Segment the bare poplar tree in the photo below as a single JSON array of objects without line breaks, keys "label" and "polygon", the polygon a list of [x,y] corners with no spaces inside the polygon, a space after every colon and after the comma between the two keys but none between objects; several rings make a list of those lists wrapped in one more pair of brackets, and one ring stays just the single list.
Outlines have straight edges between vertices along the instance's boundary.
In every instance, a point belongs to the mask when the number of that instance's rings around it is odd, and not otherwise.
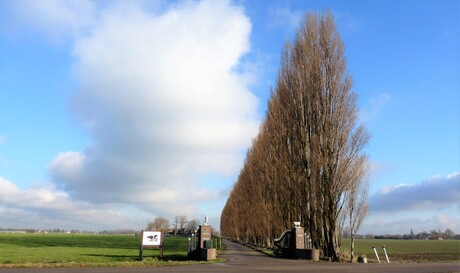
[{"label": "bare poplar tree", "polygon": [[277,89],[281,93],[286,104],[295,110],[290,118],[296,122],[293,136],[299,144],[300,161],[304,182],[303,204],[305,204],[304,216],[307,220],[307,226],[311,234],[314,244],[322,250],[324,256],[337,261],[340,242],[339,221],[339,216],[344,205],[344,195],[353,179],[361,179],[351,175],[360,162],[357,158],[368,140],[368,135],[364,127],[356,127],[357,110],[356,105],[356,94],[351,91],[352,81],[346,70],[346,65],[344,53],[344,46],[337,31],[331,14],[320,15],[308,12],[305,22],[298,31],[294,44],[286,46],[282,61],[282,66]]},{"label": "bare poplar tree", "polygon": [[[277,236],[294,221],[302,220],[315,246],[321,250],[324,256],[337,261],[340,243],[340,217],[346,207],[346,201],[356,197],[356,200],[366,199],[367,192],[357,191],[353,198],[350,191],[356,183],[360,183],[365,175],[367,160],[362,151],[369,138],[365,127],[356,125],[357,116],[356,95],[352,90],[352,80],[346,69],[344,46],[337,31],[331,14],[308,13],[303,23],[300,27],[293,43],[287,43],[281,57],[281,64],[276,85],[269,100],[266,118],[263,123],[259,134],[248,151],[244,165],[222,213],[221,222],[221,230],[223,235],[257,243],[271,240]],[[365,205],[354,203],[353,212],[357,213]],[[359,220],[353,213],[353,219]]]},{"label": "bare poplar tree", "polygon": [[[349,226],[351,241],[350,252],[351,256],[350,258],[350,262],[353,262],[354,256],[355,242],[356,236],[367,214],[368,210],[368,199],[369,185],[367,177],[368,171],[368,165],[364,163],[358,163],[358,166],[354,169],[356,173],[356,179],[352,179],[350,185],[348,192],[346,193],[347,203],[345,211],[349,221]],[[358,161],[365,161],[365,157],[361,156]]]}]

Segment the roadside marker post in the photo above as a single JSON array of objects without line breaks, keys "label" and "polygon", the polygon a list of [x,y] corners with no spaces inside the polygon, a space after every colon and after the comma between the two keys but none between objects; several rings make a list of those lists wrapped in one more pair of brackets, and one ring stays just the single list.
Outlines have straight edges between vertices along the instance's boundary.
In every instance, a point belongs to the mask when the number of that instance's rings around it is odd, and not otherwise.
[{"label": "roadside marker post", "polygon": [[380,262],[380,260],[376,249],[373,245],[372,249],[373,248],[375,255],[378,261],[379,264]]},{"label": "roadside marker post", "polygon": [[391,263],[389,261],[389,256],[388,258],[387,252],[384,244],[382,247],[382,248],[384,252],[387,262],[387,263]]}]

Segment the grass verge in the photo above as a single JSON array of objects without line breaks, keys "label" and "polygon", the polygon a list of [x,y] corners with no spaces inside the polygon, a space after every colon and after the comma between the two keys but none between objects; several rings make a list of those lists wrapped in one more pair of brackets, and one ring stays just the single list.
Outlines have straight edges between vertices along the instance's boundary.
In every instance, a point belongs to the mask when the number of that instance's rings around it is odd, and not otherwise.
[{"label": "grass verge", "polygon": [[[355,256],[366,255],[368,262],[374,263],[378,262],[372,247],[375,246],[379,255],[381,262],[387,262],[382,248],[382,246],[385,246],[390,262],[395,263],[416,263],[439,262],[460,262],[460,240],[401,240],[379,239],[359,239],[355,241]],[[343,239],[342,242],[341,252],[350,252],[350,240]]]},{"label": "grass verge", "polygon": [[[210,262],[192,261],[188,261],[187,254],[188,238],[184,237],[167,237],[165,238],[163,259],[159,259],[159,250],[144,250],[144,257],[143,261],[138,261],[139,255],[139,245],[140,237],[132,235],[103,235],[81,234],[0,234],[0,267],[88,267],[137,267],[183,265],[207,263]],[[221,258],[211,262],[222,262]]]}]

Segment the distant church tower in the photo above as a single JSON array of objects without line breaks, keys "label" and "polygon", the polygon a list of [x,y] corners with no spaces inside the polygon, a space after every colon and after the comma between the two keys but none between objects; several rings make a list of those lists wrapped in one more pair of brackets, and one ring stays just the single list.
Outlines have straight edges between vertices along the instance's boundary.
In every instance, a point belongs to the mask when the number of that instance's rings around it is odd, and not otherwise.
[{"label": "distant church tower", "polygon": [[410,235],[411,239],[414,239],[414,234],[412,228],[411,229]]}]

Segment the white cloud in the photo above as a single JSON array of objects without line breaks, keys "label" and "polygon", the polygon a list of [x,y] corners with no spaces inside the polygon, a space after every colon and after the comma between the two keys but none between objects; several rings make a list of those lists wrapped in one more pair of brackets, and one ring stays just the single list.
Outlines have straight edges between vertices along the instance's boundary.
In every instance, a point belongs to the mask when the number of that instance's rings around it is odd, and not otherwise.
[{"label": "white cloud", "polygon": [[62,209],[69,206],[68,193],[56,191],[53,186],[47,186],[33,187],[26,190],[21,190],[13,183],[0,177],[0,205],[13,206],[19,208],[30,208],[53,209]]},{"label": "white cloud", "polygon": [[[44,0],[40,1],[19,0],[13,1],[6,4],[5,8],[9,9],[13,16],[21,25],[45,35],[55,41],[60,41],[81,35],[93,24],[96,17],[96,7],[93,1],[87,0],[72,1],[70,0]],[[14,28],[19,26],[9,26]]]},{"label": "white cloud", "polygon": [[77,202],[72,200],[67,193],[55,189],[52,185],[33,187],[26,189],[20,189],[13,183],[1,177],[0,178],[0,227],[21,228],[54,228],[77,229],[86,230],[91,229],[100,230],[104,229],[127,228],[140,229],[144,227],[147,221],[147,217],[134,214],[129,217],[119,212],[111,205],[96,205],[85,202]]},{"label": "white cloud", "polygon": [[102,11],[91,29],[90,34],[76,38],[73,54],[75,59],[74,70],[80,84],[79,89],[72,101],[73,112],[85,125],[94,142],[81,152],[66,152],[57,155],[48,168],[54,183],[69,193],[71,197],[95,203],[134,204],[155,214],[197,213],[197,202],[221,199],[220,189],[229,185],[217,186],[211,190],[198,188],[199,178],[208,173],[216,174],[217,178],[235,175],[241,166],[245,150],[258,130],[257,98],[247,89],[247,79],[252,77],[241,68],[240,58],[250,50],[249,38],[251,24],[241,8],[224,1],[205,1],[201,2],[185,2],[168,8],[165,12],[156,14],[148,12],[134,2],[113,5]]},{"label": "white cloud", "polygon": [[408,234],[412,227],[416,233],[423,231],[440,230],[450,229],[459,232],[460,220],[458,216],[460,195],[460,172],[455,172],[451,174],[442,176],[440,175],[433,176],[424,181],[414,184],[405,184],[384,187],[374,194],[370,196],[369,202],[370,208],[369,214],[361,230],[361,233],[384,234]]},{"label": "white cloud", "polygon": [[340,32],[344,35],[348,35],[361,31],[364,27],[365,25],[363,21],[350,13],[351,12],[334,10],[333,9],[332,13],[340,29]]},{"label": "white cloud", "polygon": [[[269,18],[268,22],[269,26],[275,27],[279,27],[288,28],[288,30],[292,32],[296,31],[299,27],[301,23],[304,18],[306,11],[304,10],[291,8],[284,3],[283,2],[284,6],[273,6],[268,9]],[[344,35],[349,35],[361,31],[364,27],[364,22],[355,16],[348,12],[344,11],[332,10],[331,12],[334,17],[341,34]],[[311,9],[306,12],[312,11]],[[325,12],[323,11],[316,11],[319,12]]]},{"label": "white cloud", "polygon": [[460,221],[459,219],[455,219],[454,217],[446,215],[447,214],[437,214],[435,217],[436,222],[440,223],[443,227],[450,229],[454,231],[458,231],[459,227]]},{"label": "white cloud", "polygon": [[450,229],[457,233],[459,232],[460,218],[455,214],[439,213],[428,216],[418,215],[403,215],[395,214],[383,216],[382,214],[371,212],[369,216],[364,223],[362,228],[360,231],[361,234],[372,234],[376,235],[395,234],[410,234],[411,228],[415,234],[425,231],[429,232],[432,230],[441,230]]},{"label": "white cloud", "polygon": [[374,120],[381,112],[384,108],[384,107],[391,99],[391,98],[390,94],[386,93],[382,93],[376,98],[371,98],[364,107],[360,111],[359,115],[360,121],[365,123]]},{"label": "white cloud", "polygon": [[56,179],[61,180],[68,180],[73,178],[78,175],[81,171],[85,162],[84,161],[85,159],[83,153],[77,152],[68,151],[66,152],[62,152],[58,154],[48,166],[48,170],[54,175]]},{"label": "white cloud", "polygon": [[436,210],[453,207],[453,206],[458,205],[460,198],[460,173],[457,172],[446,177],[438,176],[433,177],[420,183],[409,185],[405,184],[389,188],[387,187],[382,189],[374,194],[370,198],[370,209],[373,211],[400,211],[405,210],[409,211]]},{"label": "white cloud", "polygon": [[272,7],[268,9],[270,20],[267,22],[272,26],[283,27],[287,27],[293,31],[299,27],[304,15],[304,11],[298,10],[293,10],[288,7],[284,6],[282,7]]},{"label": "white cloud", "polygon": [[447,179],[449,180],[451,179],[455,179],[455,178],[460,176],[460,172],[454,172],[454,173],[447,175]]}]

